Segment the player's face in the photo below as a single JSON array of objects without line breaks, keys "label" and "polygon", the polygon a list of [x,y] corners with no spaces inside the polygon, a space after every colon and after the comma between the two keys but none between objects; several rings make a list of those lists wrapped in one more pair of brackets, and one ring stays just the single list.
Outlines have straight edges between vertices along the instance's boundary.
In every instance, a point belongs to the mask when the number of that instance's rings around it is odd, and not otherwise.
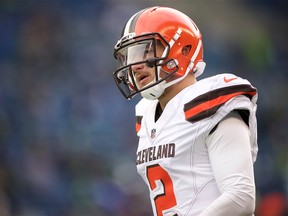
[{"label": "player's face", "polygon": [[[131,66],[133,75],[138,88],[141,89],[147,85],[148,84],[155,80],[155,76],[156,76],[155,72],[155,68],[153,64],[150,65],[144,62]],[[151,43],[151,46],[146,46],[145,49],[139,52],[138,53],[143,53],[144,51],[144,55],[140,55],[142,59],[138,59],[141,61],[152,59],[156,57],[161,57],[162,54],[164,50],[164,47],[160,42],[156,44],[156,50],[154,50],[154,47]],[[137,53],[136,49],[134,53]],[[135,62],[134,58],[133,61]]]}]

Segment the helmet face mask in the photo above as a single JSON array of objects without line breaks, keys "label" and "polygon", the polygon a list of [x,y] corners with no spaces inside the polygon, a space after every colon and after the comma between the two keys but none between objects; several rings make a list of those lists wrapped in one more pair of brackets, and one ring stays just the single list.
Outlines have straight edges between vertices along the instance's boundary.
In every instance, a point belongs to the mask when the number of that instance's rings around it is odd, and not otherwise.
[{"label": "helmet face mask", "polygon": [[152,34],[147,34],[139,36],[134,37],[125,43],[119,42],[118,43],[121,43],[121,46],[118,44],[114,47],[119,47],[115,49],[114,56],[116,58],[117,62],[117,68],[119,69],[124,68],[130,65],[140,64],[141,63],[145,63],[152,67],[156,61],[164,60],[167,56],[168,55],[162,56],[157,48],[159,44],[166,43],[169,47],[169,45],[164,39],[162,43],[158,37],[161,38],[160,34],[154,33],[150,33]]},{"label": "helmet face mask", "polygon": [[[166,60],[170,49],[170,47],[168,43],[162,36],[157,33],[150,33],[139,36],[132,37],[128,40],[125,38],[121,40],[119,40],[115,47],[114,57],[116,58],[117,62],[117,70],[113,73],[115,81],[118,87],[125,98],[130,99],[134,97],[137,94],[148,89],[149,88],[154,86],[165,80],[165,79],[173,74],[172,72],[166,73],[162,68],[163,65],[171,64],[171,60],[167,62]],[[145,64],[150,68],[154,69],[154,80],[150,83],[142,88],[138,86],[135,78],[135,74],[132,69],[135,65],[136,66],[141,64]],[[178,69],[176,66],[174,71],[175,73]]]},{"label": "helmet face mask", "polygon": [[[114,48],[114,56],[117,61],[117,68],[113,75],[115,82],[119,89],[126,99],[130,99],[139,93],[145,98],[153,100],[159,98],[166,88],[173,85],[186,77],[188,73],[193,72],[196,77],[202,73],[205,67],[205,63],[203,60],[203,48],[200,31],[192,20],[184,14],[174,9],[163,7],[153,7],[142,10],[133,15],[125,25],[120,39],[116,44]],[[145,65],[144,73],[154,71],[153,79],[149,76],[149,83],[138,85],[135,76],[136,73],[135,68],[141,65]],[[189,47],[188,51],[184,54],[183,49]]]}]

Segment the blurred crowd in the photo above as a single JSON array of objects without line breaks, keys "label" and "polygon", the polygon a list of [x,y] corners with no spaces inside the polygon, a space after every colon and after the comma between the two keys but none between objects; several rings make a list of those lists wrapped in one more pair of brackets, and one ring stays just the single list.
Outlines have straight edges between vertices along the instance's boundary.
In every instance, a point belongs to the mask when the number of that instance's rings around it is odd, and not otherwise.
[{"label": "blurred crowd", "polygon": [[79,1],[5,0],[0,2],[0,216],[149,216],[152,212],[148,195],[148,190],[136,172],[135,159],[137,140],[134,130],[135,123],[134,107],[139,97],[127,102],[122,96],[113,81],[112,74],[116,66],[113,57],[113,47],[120,34],[123,26],[130,16],[144,7],[155,5],[164,5],[174,7],[188,14],[197,24],[203,35],[207,68],[202,78],[223,72],[231,72],[248,79],[259,90],[258,115],[258,134],[259,152],[255,167],[255,175],[257,187],[257,203],[256,216],[288,216],[288,87],[288,45],[287,41],[288,29],[288,2],[279,0],[271,1],[249,0],[227,1],[176,1],[123,1],[111,0]]}]

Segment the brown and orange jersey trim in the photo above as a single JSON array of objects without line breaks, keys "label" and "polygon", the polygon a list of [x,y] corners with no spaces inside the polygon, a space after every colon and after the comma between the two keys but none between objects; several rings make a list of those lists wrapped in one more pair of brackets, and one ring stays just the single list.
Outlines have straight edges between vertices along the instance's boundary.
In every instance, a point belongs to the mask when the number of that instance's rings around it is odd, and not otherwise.
[{"label": "brown and orange jersey trim", "polygon": [[136,132],[137,134],[140,130],[141,128],[141,121],[143,117],[144,116],[136,116],[136,127],[135,125]]},{"label": "brown and orange jersey trim", "polygon": [[239,95],[244,95],[250,99],[257,93],[257,89],[247,84],[237,85],[216,89],[200,95],[184,105],[184,111],[186,120],[192,123],[196,122],[211,116],[216,113],[217,110],[224,104],[231,99]]}]

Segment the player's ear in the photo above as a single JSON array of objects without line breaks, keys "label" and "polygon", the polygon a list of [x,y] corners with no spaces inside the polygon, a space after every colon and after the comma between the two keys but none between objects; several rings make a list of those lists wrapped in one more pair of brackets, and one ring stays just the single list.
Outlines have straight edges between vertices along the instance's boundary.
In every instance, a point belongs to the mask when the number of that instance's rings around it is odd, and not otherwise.
[{"label": "player's ear", "polygon": [[188,55],[190,51],[192,46],[190,45],[186,45],[188,46],[184,46],[182,49],[182,53],[185,57],[186,56]]}]

